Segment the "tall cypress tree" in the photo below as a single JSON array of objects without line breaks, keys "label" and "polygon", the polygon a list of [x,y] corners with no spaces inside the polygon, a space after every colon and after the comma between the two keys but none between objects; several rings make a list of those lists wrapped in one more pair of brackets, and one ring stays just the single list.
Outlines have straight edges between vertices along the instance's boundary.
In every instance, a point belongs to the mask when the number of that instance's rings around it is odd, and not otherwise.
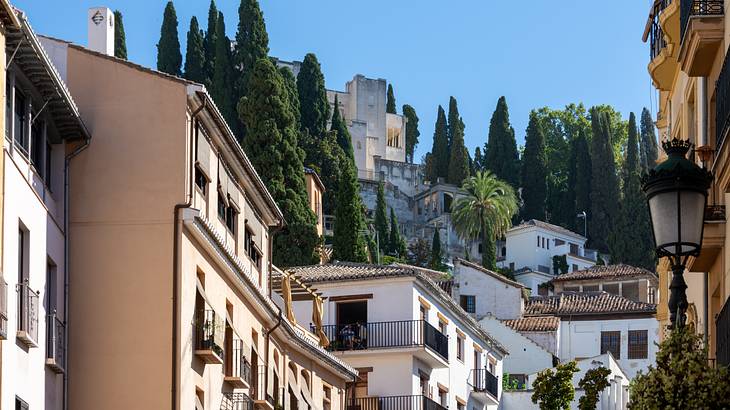
[{"label": "tall cypress tree", "polygon": [[291,98],[283,81],[274,65],[267,59],[259,59],[254,66],[249,84],[249,94],[243,98],[238,106],[239,113],[247,125],[249,132],[244,142],[244,148],[249,158],[284,214],[287,225],[274,239],[274,263],[280,266],[289,266],[313,264],[319,261],[318,248],[320,241],[316,229],[316,217],[309,207],[305,184],[303,154],[297,145],[297,131],[295,127],[295,117],[289,102]]},{"label": "tall cypress tree", "polygon": [[392,84],[388,84],[387,91],[386,112],[386,113],[397,114],[395,98],[393,89]]},{"label": "tall cypress tree", "polygon": [[490,122],[488,141],[485,147],[485,168],[493,173],[496,177],[509,183],[513,188],[517,189],[519,185],[519,156],[514,131],[509,121],[509,114],[505,96],[500,97]]},{"label": "tall cypress tree", "polygon": [[524,156],[522,162],[522,198],[524,203],[522,211],[523,219],[528,220],[533,219],[544,220],[545,218],[547,191],[547,168],[544,137],[535,111],[532,111],[526,132]]},{"label": "tall cypress tree", "polygon": [[162,72],[177,76],[181,76],[181,70],[182,58],[178,36],[178,22],[175,9],[172,1],[168,1],[164,11],[163,22],[162,22],[160,39],[157,45],[158,52],[157,55],[157,69]]},{"label": "tall cypress tree", "polygon": [[418,145],[420,133],[418,127],[419,119],[414,108],[406,103],[402,108],[403,114],[407,119],[405,140],[406,148],[406,161],[412,163],[414,160],[414,151],[416,146]]},{"label": "tall cypress tree", "polygon": [[645,172],[655,167],[659,154],[659,150],[655,133],[655,128],[651,114],[648,109],[643,108],[641,118],[641,140],[640,144],[642,148],[643,155],[642,156],[642,170]]},{"label": "tall cypress tree", "polygon": [[435,126],[431,156],[432,161],[431,168],[432,173],[429,177],[430,181],[435,184],[439,177],[446,178],[448,174],[449,151],[448,144],[448,127],[445,112],[439,104],[437,115],[437,118]]},{"label": "tall cypress tree", "polygon": [[204,71],[205,85],[210,88],[212,83],[215,69],[215,61],[217,38],[218,11],[215,4],[215,0],[211,0],[208,13],[208,24],[203,43],[204,53]]},{"label": "tall cypress tree", "polygon": [[456,99],[452,96],[450,99],[448,119],[448,130],[450,146],[450,155],[448,165],[447,181],[451,184],[461,186],[464,179],[468,178],[470,173],[469,154],[464,143],[464,124],[459,114],[458,107]]},{"label": "tall cypress tree", "polygon": [[608,115],[594,108],[591,111],[592,135],[591,147],[592,173],[591,193],[590,197],[591,203],[590,236],[591,246],[603,253],[609,252],[609,243],[611,239],[612,225],[617,221],[619,206],[619,187],[612,146],[611,130]]},{"label": "tall cypress tree", "polygon": [[114,33],[115,36],[114,41],[114,53],[115,57],[120,58],[126,60],[127,56],[126,39],[122,13],[118,10],[114,10],[114,17],[115,22]]},{"label": "tall cypress tree", "polygon": [[[286,88],[289,96],[289,101],[291,108],[291,110],[295,117],[295,125],[298,132],[300,129],[300,106],[296,82],[296,78],[288,67],[280,67],[278,70]],[[298,138],[302,138],[299,135]]]},{"label": "tall cypress tree", "polygon": [[402,258],[406,256],[406,246],[405,242],[401,236],[399,228],[399,224],[393,208],[391,206],[390,211],[390,220],[389,245],[389,250],[391,254]]},{"label": "tall cypress tree", "polygon": [[324,76],[316,56],[308,52],[303,61],[297,79],[297,85],[300,101],[301,121],[300,126],[307,136],[300,144],[306,152],[306,163],[318,163],[318,140],[322,139],[326,132],[327,122],[330,117],[330,106],[327,99]]},{"label": "tall cypress tree", "polygon": [[353,161],[344,161],[340,174],[339,188],[336,193],[337,201],[336,205],[333,247],[333,258],[340,261],[361,262],[367,262],[368,257],[366,243],[361,233],[365,230],[365,223],[363,215],[363,206],[360,199],[356,168]]},{"label": "tall cypress tree", "polygon": [[231,86],[233,75],[232,70],[230,41],[225,34],[225,25],[223,13],[219,11],[219,18],[216,27],[217,32],[216,37],[217,41],[216,45],[215,64],[213,77],[210,92],[212,97],[226,121],[229,125],[238,123],[238,119],[235,111],[235,97]]},{"label": "tall cypress tree", "polygon": [[[236,41],[233,53],[233,65],[235,68],[235,84],[236,88],[235,99],[238,100],[247,94],[246,85],[248,78],[253,66],[257,60],[268,56],[269,49],[268,42],[268,36],[263,15],[257,0],[241,0],[238,9],[239,21],[235,38]],[[244,124],[241,124],[241,132],[245,129]]]},{"label": "tall cypress tree", "polygon": [[197,19],[194,15],[190,22],[190,26],[187,35],[187,43],[184,70],[184,75],[186,79],[203,84],[205,81],[204,64],[205,56],[203,46],[203,33],[200,29]]},{"label": "tall cypress tree", "polygon": [[431,259],[428,266],[430,269],[439,270],[442,268],[442,259],[443,253],[441,245],[440,236],[437,228],[436,228],[432,239],[431,248]]},{"label": "tall cypress tree", "polygon": [[389,236],[386,206],[383,181],[381,181],[378,187],[374,220],[375,228],[379,238],[379,246],[381,251],[388,251],[388,240]]},{"label": "tall cypress tree", "polygon": [[352,144],[351,137],[344,120],[341,115],[339,107],[338,97],[336,93],[334,103],[335,108],[332,115],[330,130],[336,134],[337,141],[339,145],[349,158],[354,159],[354,152]]},{"label": "tall cypress tree", "polygon": [[580,131],[578,137],[571,142],[571,165],[568,183],[569,187],[572,187],[572,192],[570,206],[572,206],[571,212],[576,222],[574,226],[577,232],[583,233],[583,225],[579,223],[576,215],[586,211],[586,223],[590,221],[591,207],[592,162],[588,143],[584,132]]},{"label": "tall cypress tree", "polygon": [[474,174],[478,171],[482,171],[484,168],[484,161],[481,149],[477,146],[474,151],[473,164],[472,174]]}]

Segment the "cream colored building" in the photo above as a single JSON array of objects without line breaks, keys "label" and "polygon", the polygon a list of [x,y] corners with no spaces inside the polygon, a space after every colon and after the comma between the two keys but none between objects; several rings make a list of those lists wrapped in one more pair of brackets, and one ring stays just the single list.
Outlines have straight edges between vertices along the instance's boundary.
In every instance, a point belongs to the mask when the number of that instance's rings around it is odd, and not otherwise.
[{"label": "cream colored building", "polygon": [[[643,38],[649,45],[648,70],[658,94],[658,107],[656,124],[661,138],[689,139],[695,146],[694,160],[701,166],[703,162],[715,176],[710,190],[704,228],[703,246],[699,257],[689,261],[685,277],[688,284],[688,321],[695,324],[697,331],[707,335],[710,357],[726,364],[730,361],[730,308],[727,302],[730,295],[730,280],[727,226],[725,209],[730,189],[730,152],[727,146],[727,135],[730,130],[730,65],[727,51],[730,38],[730,20],[726,19],[730,3],[719,0],[659,0],[652,2]],[[657,317],[664,327],[669,324],[668,300],[671,275],[667,261],[662,259],[658,264],[659,284]],[[699,156],[700,148],[709,150],[705,159]]]},{"label": "cream colored building", "polygon": [[354,369],[321,348],[315,335],[284,318],[280,308],[270,299],[271,238],[284,222],[281,213],[203,86],[152,70],[70,43],[45,37],[44,42],[76,100],[82,116],[95,141],[71,163],[70,269],[69,409],[251,409],[297,408],[342,409]]}]

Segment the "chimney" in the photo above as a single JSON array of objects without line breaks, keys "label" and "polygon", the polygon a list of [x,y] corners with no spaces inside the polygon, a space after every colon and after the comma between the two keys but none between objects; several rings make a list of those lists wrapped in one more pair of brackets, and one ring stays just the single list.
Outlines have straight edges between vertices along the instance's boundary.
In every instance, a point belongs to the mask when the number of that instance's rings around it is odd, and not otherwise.
[{"label": "chimney", "polygon": [[114,54],[114,14],[108,7],[93,7],[88,10],[87,31],[88,29],[88,48],[94,51],[113,56]]}]

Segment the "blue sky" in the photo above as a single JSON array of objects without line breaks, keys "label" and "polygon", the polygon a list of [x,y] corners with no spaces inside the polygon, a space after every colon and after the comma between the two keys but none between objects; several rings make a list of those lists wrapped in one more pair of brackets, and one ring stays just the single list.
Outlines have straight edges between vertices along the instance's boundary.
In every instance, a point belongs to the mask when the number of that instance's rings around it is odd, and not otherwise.
[{"label": "blue sky", "polygon": [[[506,96],[518,143],[522,145],[530,109],[543,106],[558,108],[572,102],[583,102],[587,105],[612,104],[627,118],[629,111],[639,112],[645,106],[653,109],[653,94],[647,70],[648,49],[641,37],[650,5],[650,0],[616,0],[605,2],[578,0],[547,1],[543,0],[504,1],[484,0],[443,1],[423,0],[382,0],[354,1],[332,0],[260,0],[269,32],[271,55],[287,60],[300,59],[308,52],[316,53],[322,65],[328,88],[341,89],[356,73],[375,78],[384,78],[393,84],[399,109],[404,102],[414,105],[420,118],[420,143],[416,151],[416,160],[430,150],[437,105],[447,106],[450,94],[456,97],[466,126],[466,143],[470,150],[486,141],[490,117],[500,95]],[[86,11],[88,7],[103,5],[123,11],[130,60],[151,67],[156,67],[156,49],[165,0],[71,0],[67,1],[15,0],[13,4],[26,11],[36,32],[86,45]],[[209,0],[177,1],[175,5],[179,21],[179,32],[184,54],[185,35],[193,14],[205,26]],[[235,36],[239,0],[218,0],[217,5],[225,15],[228,35]]]}]

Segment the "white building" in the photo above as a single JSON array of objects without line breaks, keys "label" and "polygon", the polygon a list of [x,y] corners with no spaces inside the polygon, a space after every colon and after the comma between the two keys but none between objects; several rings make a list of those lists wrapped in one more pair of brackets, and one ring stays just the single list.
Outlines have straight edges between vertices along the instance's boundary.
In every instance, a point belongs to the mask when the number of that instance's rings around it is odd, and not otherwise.
[{"label": "white building", "polygon": [[473,315],[479,321],[483,318],[489,316],[502,320],[520,318],[523,312],[526,298],[524,286],[498,273],[489,270],[479,265],[456,257],[454,261],[454,281],[453,296],[465,311]]},{"label": "white building", "polygon": [[[501,393],[501,377],[506,349],[491,336],[440,287],[442,273],[405,265],[376,265],[337,263],[294,268],[290,270],[302,282],[313,287],[325,300],[323,314],[324,330],[330,341],[328,349],[361,372],[356,387],[357,405],[387,408],[400,405],[415,410],[433,409],[496,409]],[[312,323],[312,302],[294,300],[295,317],[299,323]]]},{"label": "white building", "polygon": [[0,77],[5,83],[5,135],[2,153],[4,164],[1,171],[4,199],[2,210],[2,271],[0,278],[0,371],[0,409],[63,409],[65,399],[67,283],[67,221],[65,217],[67,204],[66,165],[77,152],[84,148],[90,137],[60,75],[49,59],[23,14],[12,9],[6,1],[0,1],[0,13],[4,34],[3,51],[7,57],[8,68]]},{"label": "white building", "polygon": [[601,265],[560,275],[551,280],[555,295],[564,292],[579,292],[602,291],[623,297],[630,300],[648,303],[656,303],[657,297],[658,275],[655,273],[642,268],[621,264],[614,265]]},{"label": "white building", "polygon": [[507,231],[505,245],[498,248],[498,266],[502,268],[508,268],[515,272],[515,278],[526,286],[531,289],[532,295],[537,295],[539,285],[548,281],[558,274],[553,268],[553,256],[565,256],[568,271],[579,271],[595,265],[598,257],[596,250],[585,249],[587,239],[583,236],[556,225],[533,219],[522,223]]}]

